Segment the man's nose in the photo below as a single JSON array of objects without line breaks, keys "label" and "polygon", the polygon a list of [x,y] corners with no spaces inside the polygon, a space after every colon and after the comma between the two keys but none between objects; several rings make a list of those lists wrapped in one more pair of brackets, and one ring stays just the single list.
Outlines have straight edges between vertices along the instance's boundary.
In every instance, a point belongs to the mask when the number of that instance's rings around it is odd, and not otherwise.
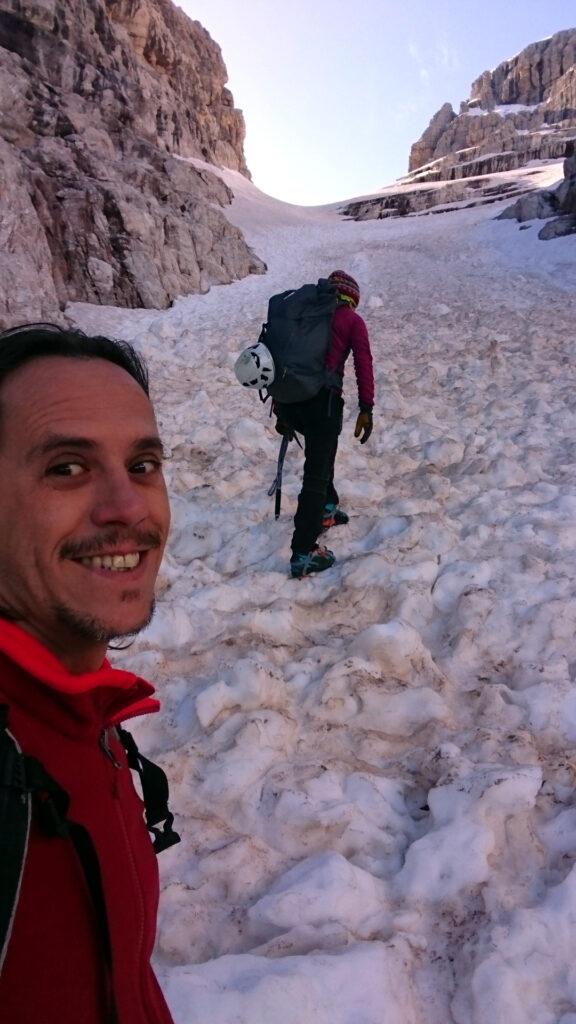
[{"label": "man's nose", "polygon": [[106,474],[99,485],[93,506],[91,517],[95,525],[101,526],[115,524],[121,524],[127,526],[133,526],[145,519],[149,511],[145,495],[141,486],[126,470]]}]

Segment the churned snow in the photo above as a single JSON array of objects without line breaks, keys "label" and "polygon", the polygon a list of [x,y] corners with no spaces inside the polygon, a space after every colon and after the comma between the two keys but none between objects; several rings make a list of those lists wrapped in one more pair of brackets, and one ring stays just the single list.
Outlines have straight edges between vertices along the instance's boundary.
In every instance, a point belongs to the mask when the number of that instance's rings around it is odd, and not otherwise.
[{"label": "churned snow", "polygon": [[[238,197],[229,215],[268,264],[268,273],[180,300],[167,312],[72,306],[69,311],[80,326],[132,340],[149,361],[173,497],[174,529],[161,575],[158,611],[152,624],[118,660],[155,680],[163,700],[163,713],[134,724],[140,745],[167,768],[182,843],[160,857],[163,883],[156,966],[178,1024],[576,1024],[576,803],[574,791],[576,726],[576,330],[576,236],[540,243],[537,226],[493,221],[502,204],[428,216],[356,223],[340,220],[334,208],[300,209],[266,197],[238,175],[225,172]],[[377,390],[374,434],[364,447],[353,439],[356,399],[352,367],[346,373],[347,409],[337,465],[337,485],[352,521],[326,538],[338,557],[334,569],[300,582],[288,578],[289,545],[303,456],[293,444],[286,460],[282,516],[276,523],[267,490],[274,476],[279,439],[257,395],[238,386],[231,371],[239,350],[257,339],[270,294],[325,275],[338,266],[358,277],[375,359]]]}]

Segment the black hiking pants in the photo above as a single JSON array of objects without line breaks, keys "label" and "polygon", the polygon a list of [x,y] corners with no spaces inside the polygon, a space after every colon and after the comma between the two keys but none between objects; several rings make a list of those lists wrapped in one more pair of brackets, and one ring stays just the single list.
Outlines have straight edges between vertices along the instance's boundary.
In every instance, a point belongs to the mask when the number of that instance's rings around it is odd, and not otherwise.
[{"label": "black hiking pants", "polygon": [[344,401],[338,392],[323,388],[315,397],[303,402],[276,405],[279,420],[304,437],[304,449],[305,457],[302,487],[294,520],[294,530],[291,546],[293,553],[309,553],[316,543],[321,531],[324,508],[327,503],[338,504],[339,499],[334,484],[334,468],[339,438],[342,428]]}]

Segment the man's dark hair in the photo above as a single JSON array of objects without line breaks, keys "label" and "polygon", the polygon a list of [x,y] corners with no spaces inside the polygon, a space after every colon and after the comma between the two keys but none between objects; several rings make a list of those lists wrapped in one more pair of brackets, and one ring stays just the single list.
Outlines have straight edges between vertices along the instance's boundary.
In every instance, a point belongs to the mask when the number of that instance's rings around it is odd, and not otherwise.
[{"label": "man's dark hair", "polygon": [[573,140],[569,140],[566,144],[564,156],[569,157],[573,155],[575,150],[575,145]]},{"label": "man's dark hair", "polygon": [[26,363],[38,358],[57,356],[70,358],[91,359],[104,359],[120,367],[130,374],[148,396],[149,394],[149,382],[147,368],[143,360],[129,343],[100,336],[89,336],[76,329],[63,328],[56,324],[46,323],[31,323],[10,329],[0,333],[0,386],[8,375]]}]

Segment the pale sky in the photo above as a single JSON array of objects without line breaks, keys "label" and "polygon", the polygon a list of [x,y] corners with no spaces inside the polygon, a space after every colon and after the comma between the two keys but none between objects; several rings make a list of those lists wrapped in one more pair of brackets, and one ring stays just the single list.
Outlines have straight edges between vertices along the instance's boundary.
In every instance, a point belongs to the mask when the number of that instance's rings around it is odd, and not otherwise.
[{"label": "pale sky", "polygon": [[180,0],[179,4],[191,18],[199,21],[221,47],[235,104],[244,114],[247,129],[245,153],[255,184],[270,195],[300,205],[328,203],[375,191],[406,173],[411,144],[419,138],[434,113],[448,100],[458,113],[460,101],[468,98],[472,81],[531,43],[576,25],[575,0],[343,0]]}]

